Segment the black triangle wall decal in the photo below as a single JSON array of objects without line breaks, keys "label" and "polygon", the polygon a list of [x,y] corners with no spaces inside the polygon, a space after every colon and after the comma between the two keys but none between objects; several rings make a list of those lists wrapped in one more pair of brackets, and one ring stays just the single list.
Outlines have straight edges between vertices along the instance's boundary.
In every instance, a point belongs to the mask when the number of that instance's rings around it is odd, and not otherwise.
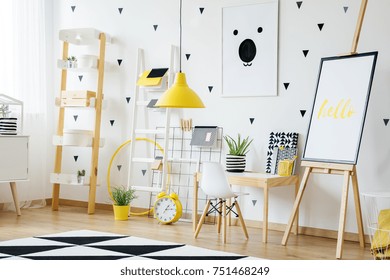
[{"label": "black triangle wall decal", "polygon": [[74,12],[76,7],[77,6],[71,6],[72,12]]},{"label": "black triangle wall decal", "polygon": [[345,6],[346,7],[343,7],[345,14],[347,12],[349,7]]},{"label": "black triangle wall decal", "polygon": [[132,97],[126,97],[126,102],[129,103],[131,98]]},{"label": "black triangle wall decal", "polygon": [[318,26],[319,30],[322,31],[324,24],[325,23],[319,23]]},{"label": "black triangle wall decal", "polygon": [[192,54],[185,54],[187,60],[189,60],[189,59],[191,55]]},{"label": "black triangle wall decal", "polygon": [[80,81],[81,82],[83,78],[83,75],[80,75],[78,76]]},{"label": "black triangle wall decal", "polygon": [[213,86],[208,86],[209,92],[211,93],[213,89]]},{"label": "black triangle wall decal", "polygon": [[122,62],[122,59],[117,59],[118,65],[120,66]]},{"label": "black triangle wall decal", "polygon": [[73,116],[75,121],[77,121],[78,117],[78,115],[75,115]]},{"label": "black triangle wall decal", "polygon": [[306,58],[309,52],[309,50],[303,50],[303,53]]},{"label": "black triangle wall decal", "polygon": [[255,206],[257,202],[257,200],[252,200],[253,206]]},{"label": "black triangle wall decal", "polygon": [[123,8],[118,8],[119,13],[122,14]]},{"label": "black triangle wall decal", "polygon": [[74,156],[74,161],[77,162],[78,158],[78,156]]},{"label": "black triangle wall decal", "polygon": [[203,14],[204,8],[205,7],[200,7],[199,9],[201,14]]},{"label": "black triangle wall decal", "polygon": [[389,121],[389,119],[383,119],[385,126],[387,126]]},{"label": "black triangle wall decal", "polygon": [[154,30],[156,31],[158,27],[158,25],[153,25]]},{"label": "black triangle wall decal", "polygon": [[306,110],[300,110],[301,115],[303,118],[306,112]]},{"label": "black triangle wall decal", "polygon": [[145,168],[143,171],[142,169],[142,173],[144,177],[146,173],[146,172]]},{"label": "black triangle wall decal", "polygon": [[290,83],[283,83],[284,86],[287,91],[288,88]]},{"label": "black triangle wall decal", "polygon": [[110,120],[111,127],[112,125],[113,127],[115,120]]},{"label": "black triangle wall decal", "polygon": [[120,171],[122,167],[122,165],[117,165],[118,171]]},{"label": "black triangle wall decal", "polygon": [[256,118],[251,118],[249,119],[251,124],[253,124],[253,123],[255,119]]},{"label": "black triangle wall decal", "polygon": [[298,7],[298,9],[300,9],[302,5],[303,1],[297,1],[296,3]]}]

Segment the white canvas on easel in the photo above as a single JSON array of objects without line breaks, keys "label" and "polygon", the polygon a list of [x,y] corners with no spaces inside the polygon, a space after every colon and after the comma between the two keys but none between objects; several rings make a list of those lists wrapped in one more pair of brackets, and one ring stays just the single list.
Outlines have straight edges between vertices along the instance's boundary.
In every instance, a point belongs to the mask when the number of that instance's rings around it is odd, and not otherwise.
[{"label": "white canvas on easel", "polygon": [[302,160],[352,164],[356,164],[360,145],[374,71],[377,56],[377,52],[371,52],[354,55],[338,57],[322,58],[317,87],[305,148]]},{"label": "white canvas on easel", "polygon": [[224,7],[222,13],[222,96],[227,97],[262,96],[277,96],[277,70],[278,48],[278,0],[271,0],[263,3],[239,6]]}]

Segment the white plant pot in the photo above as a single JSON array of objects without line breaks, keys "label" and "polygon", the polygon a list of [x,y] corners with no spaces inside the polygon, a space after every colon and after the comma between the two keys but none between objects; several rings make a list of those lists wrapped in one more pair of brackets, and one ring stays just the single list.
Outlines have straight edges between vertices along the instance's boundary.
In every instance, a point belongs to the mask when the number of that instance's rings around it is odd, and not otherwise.
[{"label": "white plant pot", "polygon": [[84,184],[85,180],[85,176],[77,176],[77,180],[78,184]]}]

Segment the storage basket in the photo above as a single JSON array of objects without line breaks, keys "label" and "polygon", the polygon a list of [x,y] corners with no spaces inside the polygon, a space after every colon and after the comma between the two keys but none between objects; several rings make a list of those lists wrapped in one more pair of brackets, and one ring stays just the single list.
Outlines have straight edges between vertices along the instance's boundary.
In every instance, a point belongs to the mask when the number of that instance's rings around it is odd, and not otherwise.
[{"label": "storage basket", "polygon": [[366,225],[367,227],[371,245],[370,248],[371,253],[375,259],[380,260],[390,260],[390,192],[373,192],[371,193],[362,193],[363,203],[363,208]]}]

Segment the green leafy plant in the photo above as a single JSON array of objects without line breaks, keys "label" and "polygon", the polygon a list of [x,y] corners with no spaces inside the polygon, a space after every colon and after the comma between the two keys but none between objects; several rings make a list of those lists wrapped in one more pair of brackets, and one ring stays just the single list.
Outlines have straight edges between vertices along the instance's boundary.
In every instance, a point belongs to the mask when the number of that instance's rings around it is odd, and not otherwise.
[{"label": "green leafy plant", "polygon": [[137,196],[135,194],[135,190],[131,188],[126,188],[122,186],[112,187],[112,199],[115,205],[121,206],[125,206],[130,204],[133,199],[137,198]]},{"label": "green leafy plant", "polygon": [[77,175],[78,176],[85,176],[86,173],[84,169],[82,170],[78,170]]},{"label": "green leafy plant", "polygon": [[77,58],[74,56],[70,56],[66,59],[69,61],[77,61]]},{"label": "green leafy plant", "polygon": [[248,149],[253,140],[254,139],[249,140],[249,136],[245,138],[241,138],[241,136],[239,133],[237,139],[234,139],[230,136],[224,136],[224,138],[228,146],[230,155],[246,155],[249,151]]}]

